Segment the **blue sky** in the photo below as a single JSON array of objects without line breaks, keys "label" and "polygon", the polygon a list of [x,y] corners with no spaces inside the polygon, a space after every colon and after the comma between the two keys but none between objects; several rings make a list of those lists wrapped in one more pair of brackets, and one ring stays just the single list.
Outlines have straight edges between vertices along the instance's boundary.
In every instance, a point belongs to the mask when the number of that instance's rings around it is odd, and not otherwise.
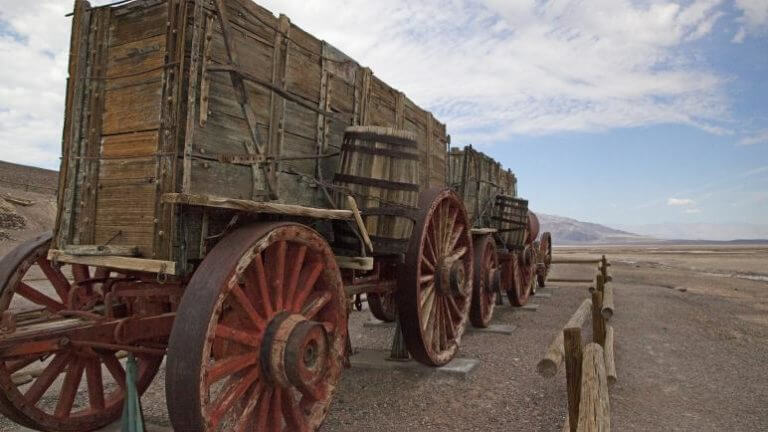
[{"label": "blue sky", "polygon": [[[521,192],[538,211],[612,225],[636,225],[666,223],[739,223],[768,224],[768,205],[768,0],[442,0],[369,2],[361,0],[266,0],[258,2],[276,13],[286,13],[293,22],[342,49],[447,123],[455,145],[472,144],[517,172]],[[5,67],[0,70],[0,159],[48,167],[58,166],[69,21],[64,16],[72,2],[57,0],[14,1],[0,0],[0,59]]]}]

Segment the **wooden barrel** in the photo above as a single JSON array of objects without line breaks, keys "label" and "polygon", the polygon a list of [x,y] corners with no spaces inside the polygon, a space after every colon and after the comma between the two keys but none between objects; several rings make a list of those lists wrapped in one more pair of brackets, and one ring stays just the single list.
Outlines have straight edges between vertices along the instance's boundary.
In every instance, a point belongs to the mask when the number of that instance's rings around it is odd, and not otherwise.
[{"label": "wooden barrel", "polygon": [[[373,242],[375,253],[404,253],[413,228],[413,221],[408,217],[417,207],[420,189],[419,174],[419,152],[416,135],[407,131],[384,127],[364,126],[346,128],[339,168],[334,178],[334,183],[352,193],[361,209],[366,227]],[[341,232],[337,229],[337,238],[347,244],[351,239],[341,226]],[[337,206],[341,208],[347,208],[348,204],[343,193],[338,193]]]},{"label": "wooden barrel", "polygon": [[523,248],[527,237],[528,219],[528,201],[507,195],[498,195],[496,198],[493,220],[495,226],[498,230],[507,247],[514,250]]}]

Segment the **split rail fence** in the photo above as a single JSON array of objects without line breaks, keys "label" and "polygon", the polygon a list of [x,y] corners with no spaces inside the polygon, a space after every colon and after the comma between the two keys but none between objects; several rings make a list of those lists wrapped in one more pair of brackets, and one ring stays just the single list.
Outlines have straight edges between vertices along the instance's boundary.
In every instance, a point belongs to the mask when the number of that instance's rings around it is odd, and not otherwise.
[{"label": "split rail fence", "polygon": [[[572,259],[553,258],[552,264],[598,265],[595,279],[547,279],[550,283],[589,283],[590,297],[585,299],[550,344],[544,356],[537,365],[537,372],[544,377],[552,377],[556,375],[561,365],[565,364],[568,401],[568,414],[562,431],[577,432],[610,431],[610,405],[608,386],[614,384],[617,379],[614,350],[614,329],[608,323],[614,313],[614,298],[612,285],[608,284],[612,279],[608,272],[610,264],[604,255],[599,259],[576,260]],[[582,327],[589,316],[592,321],[592,342],[582,346]]]}]

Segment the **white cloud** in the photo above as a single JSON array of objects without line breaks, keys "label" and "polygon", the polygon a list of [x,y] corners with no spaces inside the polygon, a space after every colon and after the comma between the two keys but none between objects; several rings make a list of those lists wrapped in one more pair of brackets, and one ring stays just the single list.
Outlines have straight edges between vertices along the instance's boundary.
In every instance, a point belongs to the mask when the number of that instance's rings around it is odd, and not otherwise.
[{"label": "white cloud", "polygon": [[685,198],[669,198],[667,201],[667,205],[670,206],[690,206],[695,205],[695,201],[693,199]]},{"label": "white cloud", "polygon": [[[509,142],[511,134],[543,134],[573,131],[593,131],[667,123],[688,125],[716,134],[728,133],[721,119],[730,117],[723,90],[724,80],[686,52],[685,44],[709,35],[721,16],[718,7],[722,0],[695,0],[681,4],[671,0],[637,2],[630,0],[518,0],[441,0],[372,2],[363,0],[333,0],[310,2],[303,0],[264,0],[258,2],[273,11],[287,13],[297,25],[330,42],[371,68],[384,80],[407,93],[414,101],[432,110],[449,125],[455,144]],[[0,153],[4,159],[56,167],[59,154],[70,21],[63,16],[71,9],[71,1],[39,0],[32,2],[0,0],[0,98]]]},{"label": "white cloud", "polygon": [[741,11],[742,15],[737,19],[741,24],[732,40],[735,43],[742,43],[748,35],[759,35],[768,33],[768,1],[764,0],[734,0],[734,6]]},{"label": "white cloud", "polygon": [[739,141],[739,145],[745,146],[759,144],[768,144],[768,129],[761,131],[743,138]]}]

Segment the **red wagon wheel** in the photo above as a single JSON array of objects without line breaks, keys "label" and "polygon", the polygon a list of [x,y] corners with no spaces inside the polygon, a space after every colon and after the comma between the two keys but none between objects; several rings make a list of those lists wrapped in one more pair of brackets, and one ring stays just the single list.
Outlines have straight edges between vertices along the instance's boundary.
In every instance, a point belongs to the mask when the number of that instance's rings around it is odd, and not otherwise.
[{"label": "red wagon wheel", "polygon": [[525,305],[529,302],[530,295],[534,293],[534,288],[535,260],[531,249],[527,247],[522,251],[513,253],[511,258],[511,268],[513,275],[510,286],[507,292],[509,300],[512,305],[520,307]]},{"label": "red wagon wheel", "polygon": [[433,189],[420,194],[419,213],[405,258],[405,265],[399,276],[396,296],[400,322],[407,347],[414,358],[425,364],[439,366],[446,364],[455,356],[468,319],[472,290],[472,241],[465,209],[457,195],[449,189]]},{"label": "red wagon wheel", "polygon": [[380,294],[376,293],[368,293],[366,296],[371,313],[379,320],[385,322],[392,322],[395,320],[396,312],[396,307],[395,298],[393,293],[384,293]]},{"label": "red wagon wheel", "polygon": [[546,287],[546,280],[551,265],[552,255],[552,243],[551,234],[548,232],[543,233],[540,241],[539,258],[541,266],[537,270],[537,278],[538,286],[542,288]]},{"label": "red wagon wheel", "polygon": [[487,328],[491,320],[496,302],[500,276],[499,263],[494,239],[489,234],[476,239],[473,246],[474,250],[474,277],[472,301],[470,312],[470,320],[473,326],[480,328]]},{"label": "red wagon wheel", "polygon": [[231,233],[213,249],[192,277],[179,307],[176,322],[170,338],[167,367],[166,390],[170,418],[176,431],[315,431],[325,419],[333,393],[341,373],[347,330],[346,300],[339,271],[332,253],[325,240],[309,227],[290,223],[268,223],[249,226]]},{"label": "red wagon wheel", "polygon": [[[14,355],[5,349],[0,357],[0,411],[18,423],[38,430],[85,431],[98,429],[116,420],[120,415],[124,397],[125,371],[115,351],[60,344],[47,350],[32,350],[34,354]],[[37,324],[63,318],[56,315],[74,307],[97,316],[99,312],[95,307],[100,300],[98,289],[109,271],[84,265],[56,266],[46,258],[52,234],[46,233],[16,248],[0,261],[0,311],[6,316],[14,315],[14,331],[7,329],[4,336],[14,336]],[[138,370],[137,389],[141,394],[152,381],[162,361],[162,356],[137,354]],[[18,352],[35,343],[32,339],[28,343],[23,340],[13,347]],[[33,378],[29,383],[18,379],[27,371]]]}]

